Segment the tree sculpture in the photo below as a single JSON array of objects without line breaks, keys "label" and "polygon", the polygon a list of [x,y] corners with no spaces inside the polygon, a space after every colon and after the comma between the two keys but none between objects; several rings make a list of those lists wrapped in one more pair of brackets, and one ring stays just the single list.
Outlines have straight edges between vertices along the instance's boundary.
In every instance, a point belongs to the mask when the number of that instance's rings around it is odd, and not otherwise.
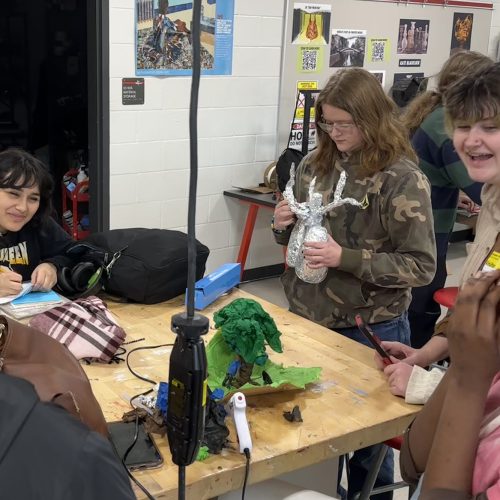
[{"label": "tree sculpture", "polygon": [[250,382],[254,364],[261,366],[265,364],[268,358],[266,351],[266,343],[276,352],[281,353],[282,349],[279,332],[273,319],[264,310],[260,304],[254,300],[241,298],[235,300],[214,314],[215,327],[220,329],[223,339],[232,351],[238,355],[239,366],[235,374],[226,377],[226,386],[238,388]]}]

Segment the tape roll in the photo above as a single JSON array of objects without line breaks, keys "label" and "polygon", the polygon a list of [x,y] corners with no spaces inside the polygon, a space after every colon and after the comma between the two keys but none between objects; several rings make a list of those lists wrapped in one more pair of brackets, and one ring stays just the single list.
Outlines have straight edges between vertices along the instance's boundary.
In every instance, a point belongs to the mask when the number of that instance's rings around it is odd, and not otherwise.
[{"label": "tape roll", "polygon": [[276,162],[272,162],[266,169],[264,173],[264,182],[265,186],[274,191],[278,190],[277,189],[277,181],[276,166]]}]

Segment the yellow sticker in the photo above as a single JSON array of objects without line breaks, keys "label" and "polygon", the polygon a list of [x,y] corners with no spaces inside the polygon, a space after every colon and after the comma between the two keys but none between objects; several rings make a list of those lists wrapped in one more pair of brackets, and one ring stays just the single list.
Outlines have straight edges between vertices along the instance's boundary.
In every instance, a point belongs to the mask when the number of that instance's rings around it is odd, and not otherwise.
[{"label": "yellow sticker", "polygon": [[203,385],[202,405],[203,406],[205,406],[206,405],[207,393],[208,379],[205,379]]},{"label": "yellow sticker", "polygon": [[484,266],[483,271],[489,271],[496,270],[500,269],[500,252],[495,251],[494,250],[488,258]]},{"label": "yellow sticker", "polygon": [[297,81],[297,89],[300,90],[317,90],[318,88],[318,81]]},{"label": "yellow sticker", "polygon": [[[296,118],[299,119],[304,119],[305,112],[304,108],[298,108],[296,114]],[[310,108],[310,117],[311,121],[313,121],[315,116],[315,108]]]}]

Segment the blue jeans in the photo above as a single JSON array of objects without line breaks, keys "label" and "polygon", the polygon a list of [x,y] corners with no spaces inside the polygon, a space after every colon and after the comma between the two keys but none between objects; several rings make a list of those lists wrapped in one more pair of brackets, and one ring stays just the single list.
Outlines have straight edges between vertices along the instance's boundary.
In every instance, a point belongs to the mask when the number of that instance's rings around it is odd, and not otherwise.
[{"label": "blue jeans", "polygon": [[[368,471],[378,451],[377,446],[370,446],[355,451],[349,462],[349,467],[348,490],[347,494],[340,486],[340,479],[342,474],[343,462],[343,456],[339,461],[339,481],[338,492],[342,499],[350,499],[361,490]],[[407,311],[400,316],[391,320],[375,324],[369,324],[374,333],[382,340],[391,341],[398,341],[408,345],[410,344],[410,328]],[[393,450],[389,449],[380,468],[375,485],[375,487],[388,485],[394,482],[394,457]],[[335,329],[335,331],[351,339],[371,347],[364,335],[360,333],[357,327]],[[377,500],[392,500],[393,496],[392,492],[388,492],[370,497]]]}]

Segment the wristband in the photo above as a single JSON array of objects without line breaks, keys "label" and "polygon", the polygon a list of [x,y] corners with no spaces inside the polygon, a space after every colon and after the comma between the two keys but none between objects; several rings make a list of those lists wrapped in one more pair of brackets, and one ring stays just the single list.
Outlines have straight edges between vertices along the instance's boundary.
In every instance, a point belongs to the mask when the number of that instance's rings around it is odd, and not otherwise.
[{"label": "wristband", "polygon": [[271,220],[271,227],[272,231],[276,234],[281,234],[285,232],[286,232],[287,229],[279,229],[275,228],[274,223],[274,215]]}]

